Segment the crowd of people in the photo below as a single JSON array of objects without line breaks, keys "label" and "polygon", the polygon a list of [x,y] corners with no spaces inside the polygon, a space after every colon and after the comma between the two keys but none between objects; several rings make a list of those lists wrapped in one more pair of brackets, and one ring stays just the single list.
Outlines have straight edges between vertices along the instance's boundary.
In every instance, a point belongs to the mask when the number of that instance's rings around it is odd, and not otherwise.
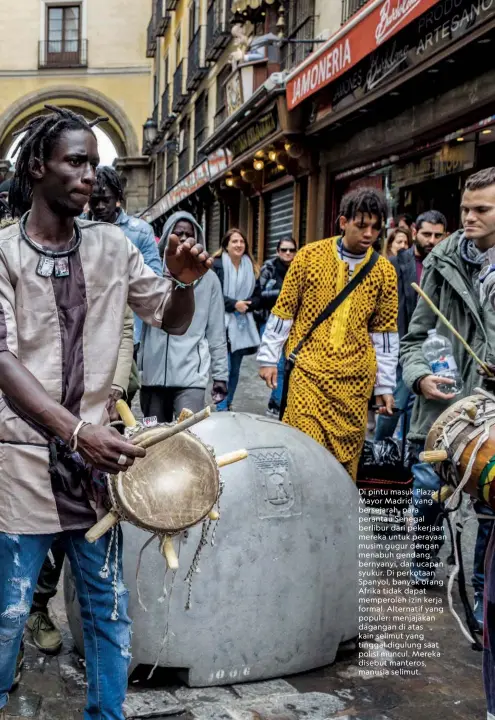
[{"label": "crowd of people", "polygon": [[[437,210],[424,211],[416,220],[402,215],[386,236],[389,214],[384,195],[368,187],[350,192],[341,202],[337,235],[301,247],[289,236],[280,239],[275,256],[259,268],[242,229],[230,228],[213,259],[204,249],[204,231],[198,219],[183,210],[170,215],[158,239],[150,225],[125,213],[123,187],[115,169],[99,166],[98,148],[91,124],[71,111],[56,108],[28,123],[8,195],[8,214],[0,234],[0,501],[3,511],[0,521],[0,720],[4,718],[9,691],[19,682],[23,659],[22,636],[26,624],[36,646],[45,653],[58,653],[63,639],[48,612],[48,602],[56,593],[65,556],[71,564],[80,602],[85,640],[88,695],[85,716],[121,719],[130,653],[130,628],[126,593],[118,593],[116,608],[112,582],[101,575],[109,540],[89,546],[83,534],[104,512],[104,476],[130,467],[144,452],[106,424],[121,397],[130,402],[137,393],[146,424],[170,422],[186,408],[195,412],[207,405],[207,386],[218,412],[233,408],[243,357],[256,354],[261,377],[271,391],[266,412],[303,432],[328,449],[356,481],[370,407],[377,414],[375,441],[394,436],[401,416],[413,450],[413,505],[417,553],[410,570],[411,585],[432,587],[443,537],[439,504],[432,501],[441,481],[431,465],[418,461],[427,433],[442,411],[459,396],[448,390],[454,381],[433,371],[421,350],[430,330],[447,332],[425,301],[417,297],[410,283],[420,285],[483,360],[493,364],[495,328],[482,286],[495,270],[489,250],[495,247],[495,167],[470,176],[461,198],[462,229],[449,235],[445,216]],[[479,526],[474,558],[474,612],[480,631],[485,623],[485,683],[490,713],[495,711],[495,668],[492,654],[494,626],[495,579],[487,546],[493,511],[478,501]],[[454,344],[454,356],[467,396],[482,382],[475,363],[460,344]],[[118,582],[122,577],[121,542],[115,570]],[[485,589],[484,561],[489,575]]]}]

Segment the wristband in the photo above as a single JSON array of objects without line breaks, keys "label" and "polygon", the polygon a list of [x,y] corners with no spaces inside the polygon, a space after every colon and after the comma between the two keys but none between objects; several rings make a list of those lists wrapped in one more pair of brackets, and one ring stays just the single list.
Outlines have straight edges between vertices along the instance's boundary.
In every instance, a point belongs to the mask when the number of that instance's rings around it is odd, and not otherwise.
[{"label": "wristband", "polygon": [[189,288],[194,286],[195,282],[196,281],[193,281],[189,283],[184,283],[179,280],[173,276],[169,275],[170,279],[172,280],[175,285],[175,290],[181,290]]},{"label": "wristband", "polygon": [[84,426],[90,425],[90,423],[82,420],[76,425],[76,427],[73,432],[69,442],[69,447],[72,452],[76,452],[78,445],[78,437],[79,433]]}]

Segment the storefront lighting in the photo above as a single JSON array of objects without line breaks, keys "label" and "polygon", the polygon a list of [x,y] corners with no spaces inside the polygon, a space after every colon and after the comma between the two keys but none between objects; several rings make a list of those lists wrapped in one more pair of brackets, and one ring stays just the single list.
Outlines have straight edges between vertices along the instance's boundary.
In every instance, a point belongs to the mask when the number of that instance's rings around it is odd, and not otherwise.
[{"label": "storefront lighting", "polygon": [[273,149],[269,151],[268,156],[270,161],[272,162],[276,162],[277,158],[277,151]]},{"label": "storefront lighting", "polygon": [[492,129],[487,128],[487,129],[482,130],[481,133],[483,135],[487,135],[492,133]]},{"label": "storefront lighting", "polygon": [[233,187],[235,182],[235,181],[233,176],[230,176],[226,177],[225,183],[227,187]]},{"label": "storefront lighting", "polygon": [[261,171],[263,170],[265,165],[263,160],[261,159],[255,159],[253,163],[253,166],[256,171]]},{"label": "storefront lighting", "polygon": [[488,38],[483,38],[479,40],[478,39],[478,44],[488,44],[491,42],[491,38],[487,37]]},{"label": "storefront lighting", "polygon": [[457,142],[462,142],[464,141],[464,137],[459,137],[455,140],[457,140]]},{"label": "storefront lighting", "polygon": [[265,154],[263,150],[259,150],[254,154],[254,158],[257,159],[264,159]]},{"label": "storefront lighting", "polygon": [[256,179],[256,174],[254,170],[252,169],[242,169],[241,172],[241,177],[243,181],[247,183],[251,183],[255,181]]},{"label": "storefront lighting", "polygon": [[281,164],[277,164],[277,170],[280,172],[287,170],[285,166]]}]

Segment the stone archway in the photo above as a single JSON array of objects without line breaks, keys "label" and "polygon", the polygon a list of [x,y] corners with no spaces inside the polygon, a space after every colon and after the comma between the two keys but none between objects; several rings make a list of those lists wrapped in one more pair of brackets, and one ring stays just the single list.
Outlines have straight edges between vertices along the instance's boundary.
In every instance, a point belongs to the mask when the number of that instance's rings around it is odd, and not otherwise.
[{"label": "stone archway", "polygon": [[57,104],[80,112],[90,119],[103,115],[110,119],[104,128],[117,150],[118,158],[115,165],[126,181],[126,209],[130,214],[138,213],[146,208],[148,200],[148,158],[142,156],[135,129],[124,111],[117,103],[97,90],[69,85],[61,85],[41,89],[25,95],[9,106],[5,112],[0,115],[0,171],[7,170],[10,164],[5,158],[13,140],[13,134],[27,123],[29,119],[43,110],[45,104]]},{"label": "stone archway", "polygon": [[12,134],[42,109],[46,103],[59,104],[81,112],[91,118],[97,115],[105,115],[109,117],[109,121],[106,130],[114,143],[121,157],[135,157],[140,155],[138,140],[134,129],[126,114],[118,104],[100,92],[95,90],[68,85],[62,85],[38,90],[22,97],[10,106],[0,117],[0,157],[4,157],[12,142]]}]

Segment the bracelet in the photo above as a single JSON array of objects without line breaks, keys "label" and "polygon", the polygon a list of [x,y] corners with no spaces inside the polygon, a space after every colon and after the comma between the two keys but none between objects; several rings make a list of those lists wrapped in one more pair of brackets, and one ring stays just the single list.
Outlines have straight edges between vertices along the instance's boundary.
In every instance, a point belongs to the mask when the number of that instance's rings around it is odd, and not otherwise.
[{"label": "bracelet", "polygon": [[81,430],[84,426],[90,425],[90,423],[82,420],[76,425],[76,427],[73,432],[69,442],[69,447],[72,452],[76,452],[78,445],[78,435]]},{"label": "bracelet", "polygon": [[175,283],[175,288],[173,289],[177,290],[179,289],[181,290],[186,289],[193,286],[195,284],[195,280],[189,283],[184,283],[179,280],[170,274],[169,276],[171,280]]}]

